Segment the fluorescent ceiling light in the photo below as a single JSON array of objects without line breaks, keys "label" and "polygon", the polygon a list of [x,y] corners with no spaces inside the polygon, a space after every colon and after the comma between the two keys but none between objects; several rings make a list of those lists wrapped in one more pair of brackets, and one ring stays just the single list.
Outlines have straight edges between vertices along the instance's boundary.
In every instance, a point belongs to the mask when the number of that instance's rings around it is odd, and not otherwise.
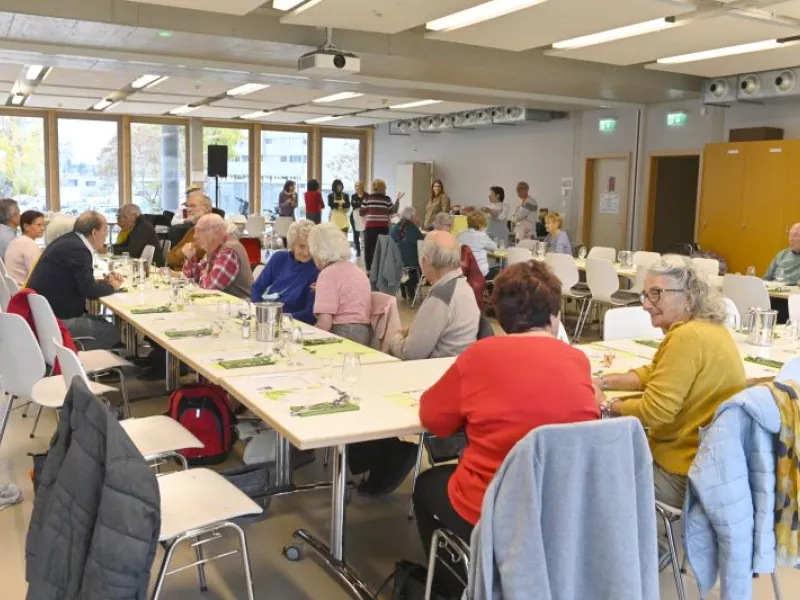
[{"label": "fluorescent ceiling light", "polygon": [[434,31],[451,31],[493,19],[546,2],[547,0],[491,0],[476,6],[426,23],[426,29]]},{"label": "fluorescent ceiling light", "polygon": [[277,10],[287,11],[292,9],[300,4],[306,0],[273,0],[273,8]]},{"label": "fluorescent ceiling light", "polygon": [[115,103],[111,100],[107,99],[103,99],[97,103],[92,107],[94,110],[98,110],[100,111],[104,110],[109,107]]},{"label": "fluorescent ceiling light", "polygon": [[[656,63],[663,64],[678,64],[705,60],[748,53],[779,48],[785,44],[776,39],[725,47],[716,49],[669,57],[658,59]],[[797,42],[787,42],[793,44]]]},{"label": "fluorescent ceiling light", "polygon": [[186,114],[195,110],[200,107],[196,106],[185,105],[180,107],[175,108],[169,111],[169,113],[175,115],[179,115]]},{"label": "fluorescent ceiling light", "polygon": [[637,36],[643,34],[655,32],[681,25],[686,21],[677,22],[661,18],[604,31],[561,41],[552,44],[552,48],[557,50],[580,48],[584,47]]},{"label": "fluorescent ceiling light", "polygon": [[362,96],[365,94],[353,92],[341,92],[339,93],[327,96],[313,100],[314,103],[324,103],[333,102],[350,99]]},{"label": "fluorescent ceiling light", "polygon": [[262,73],[262,75],[270,77],[274,77],[291,79],[302,80],[308,80],[311,78],[307,76],[302,76],[286,74],[270,73]]},{"label": "fluorescent ceiling light", "polygon": [[306,120],[305,122],[309,124],[322,123],[340,119],[342,116],[324,116]]},{"label": "fluorescent ceiling light", "polygon": [[255,119],[270,115],[274,111],[265,111],[262,110],[242,115],[238,118],[245,119]]},{"label": "fluorescent ceiling light", "polygon": [[26,76],[25,76],[27,80],[32,81],[36,80],[39,76],[44,68],[42,65],[32,65],[28,67],[26,72]]},{"label": "fluorescent ceiling light", "polygon": [[22,94],[13,94],[11,101],[13,105],[17,105],[17,106],[21,105],[24,101],[26,97]]},{"label": "fluorescent ceiling light", "polygon": [[138,78],[131,83],[131,87],[135,89],[141,89],[154,86],[162,82],[168,78],[164,76],[152,74],[147,74]]},{"label": "fluorescent ceiling light", "polygon": [[247,83],[227,91],[226,94],[229,96],[240,96],[252,93],[268,87],[268,84],[252,83]]},{"label": "fluorescent ceiling light", "polygon": [[362,83],[358,81],[345,80],[333,79],[323,79],[324,82],[341,83],[343,83],[353,85],[359,85]]},{"label": "fluorescent ceiling light", "polygon": [[439,100],[430,100],[425,100],[415,101],[398,105],[394,105],[389,107],[391,109],[405,109],[414,108],[436,104],[443,102]]}]

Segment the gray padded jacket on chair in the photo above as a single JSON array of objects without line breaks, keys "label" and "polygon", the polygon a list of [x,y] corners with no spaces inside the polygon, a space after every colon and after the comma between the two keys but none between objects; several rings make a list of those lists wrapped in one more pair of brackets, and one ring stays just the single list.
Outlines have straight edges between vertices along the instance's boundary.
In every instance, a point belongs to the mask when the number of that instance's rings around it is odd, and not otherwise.
[{"label": "gray padded jacket on chair", "polygon": [[29,584],[27,600],[145,600],[160,529],[160,497],[156,477],[111,412],[95,398],[82,381],[76,379],[67,395],[57,432],[41,475],[27,537],[26,556],[26,578]]}]

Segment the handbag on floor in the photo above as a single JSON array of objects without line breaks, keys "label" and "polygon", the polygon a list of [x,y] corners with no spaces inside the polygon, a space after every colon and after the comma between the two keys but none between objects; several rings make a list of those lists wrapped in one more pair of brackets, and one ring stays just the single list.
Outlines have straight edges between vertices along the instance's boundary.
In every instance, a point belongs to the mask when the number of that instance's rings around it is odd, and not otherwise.
[{"label": "handbag on floor", "polygon": [[439,437],[428,435],[424,436],[423,442],[429,455],[430,462],[434,465],[460,459],[460,457],[467,445],[467,439],[465,431],[461,431],[451,436],[445,437]]},{"label": "handbag on floor", "polygon": [[242,526],[263,520],[267,518],[272,496],[269,495],[271,484],[271,476],[269,464],[260,464],[246,465],[222,471],[220,474],[244,493],[263,509],[262,514],[241,517],[232,520]]}]

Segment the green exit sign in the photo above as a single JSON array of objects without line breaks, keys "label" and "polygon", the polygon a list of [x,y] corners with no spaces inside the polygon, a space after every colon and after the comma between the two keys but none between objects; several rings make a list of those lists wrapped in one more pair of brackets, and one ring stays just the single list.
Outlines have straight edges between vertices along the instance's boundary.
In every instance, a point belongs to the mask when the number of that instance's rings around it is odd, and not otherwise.
[{"label": "green exit sign", "polygon": [[666,123],[667,127],[680,127],[685,125],[687,121],[688,117],[688,113],[685,111],[676,111],[667,113],[666,118]]},{"label": "green exit sign", "polygon": [[617,119],[612,117],[608,117],[599,119],[598,124],[598,129],[600,132],[607,133],[613,132],[616,128],[617,124]]}]

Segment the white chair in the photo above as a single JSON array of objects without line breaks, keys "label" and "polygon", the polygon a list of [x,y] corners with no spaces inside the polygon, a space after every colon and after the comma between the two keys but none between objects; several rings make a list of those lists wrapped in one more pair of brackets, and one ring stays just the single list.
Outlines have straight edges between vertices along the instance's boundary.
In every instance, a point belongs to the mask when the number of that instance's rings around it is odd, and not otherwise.
[{"label": "white chair", "polygon": [[9,293],[9,297],[12,298],[20,291],[20,287],[10,276],[6,275],[4,278],[5,284]]},{"label": "white chair", "polygon": [[559,322],[559,328],[557,336],[557,339],[566,343],[570,345],[570,340],[565,328],[562,322]]},{"label": "white chair", "polygon": [[661,259],[661,254],[656,252],[644,251],[635,251],[632,256],[632,261],[634,265],[642,265],[647,267],[651,266]]},{"label": "white chair", "polygon": [[[57,408],[62,405],[67,391],[66,385],[62,376],[45,377],[46,364],[38,343],[29,325],[21,316],[14,314],[0,313],[0,397],[6,397],[7,401],[0,425],[0,445],[14,404],[17,399],[27,403],[33,402],[42,406]],[[116,389],[92,382],[89,386],[92,392],[100,396]]]},{"label": "white chair", "polygon": [[715,259],[699,257],[690,258],[697,268],[699,272],[703,273],[708,277],[719,275],[719,261]]},{"label": "white chair", "polygon": [[449,557],[453,565],[463,565],[463,573],[457,573],[453,570],[452,566],[446,563],[442,563],[466,588],[468,584],[466,580],[469,569],[470,551],[469,544],[447,529],[441,528],[434,531],[430,548],[424,600],[429,600],[432,596],[435,571],[438,563],[437,559],[440,551]]},{"label": "white chair", "polygon": [[604,315],[603,340],[610,341],[628,339],[640,339],[663,338],[663,332],[652,325],[650,315],[640,306],[610,309]]},{"label": "white chair", "polygon": [[627,291],[634,293],[641,293],[644,288],[644,282],[650,267],[649,265],[637,264],[635,266],[636,272],[636,276],[633,280],[631,286]]},{"label": "white chair", "polygon": [[167,258],[171,249],[172,243],[170,240],[165,240],[162,245],[162,254],[166,265]]},{"label": "white chair", "polygon": [[264,234],[266,224],[265,219],[262,215],[250,215],[246,221],[246,230],[249,236],[260,237]]},{"label": "white chair", "polygon": [[[726,312],[726,318],[733,327],[738,330],[741,326],[741,315],[735,303],[729,298],[725,297],[724,299]],[[791,298],[790,296],[789,307],[790,316],[791,318],[792,304]],[[798,318],[800,318],[800,304],[797,306]],[[800,303],[800,295],[796,298]]]},{"label": "white chair", "polygon": [[155,252],[155,246],[151,245],[146,245],[142,251],[140,258],[147,261],[149,265],[152,265],[153,263]]},{"label": "white chair", "polygon": [[5,276],[0,276],[0,309],[2,312],[6,312],[11,298],[12,297],[7,286]]},{"label": "white chair", "polygon": [[[201,590],[207,591],[205,563],[241,552],[246,584],[246,597],[250,600],[255,600],[251,570],[245,533],[241,527],[232,521],[236,518],[261,514],[264,510],[243,492],[219,474],[209,469],[198,468],[161,475],[158,479],[161,507],[161,525],[159,541],[166,548],[151,600],[157,600],[161,595],[167,575],[195,566],[198,570]],[[226,529],[232,529],[239,538],[240,550],[229,551],[213,557],[204,558],[203,547],[220,536],[219,532]],[[188,540],[194,548],[197,561],[169,572],[169,566],[177,547]]]},{"label": "white chair", "polygon": [[510,266],[516,264],[530,261],[533,259],[532,252],[524,248],[514,247],[507,249],[507,265]]},{"label": "white chair", "polygon": [[530,251],[532,253],[535,248],[536,240],[529,239],[525,239],[517,243],[516,248],[523,248]]},{"label": "white chair", "polygon": [[[56,342],[62,339],[61,333],[57,320],[47,299],[37,294],[29,294],[27,298],[40,342],[40,346],[46,362],[51,368],[55,365],[57,354]],[[124,368],[134,366],[130,363],[111,351],[100,349],[97,350],[82,351],[77,354],[84,370],[89,374],[94,376],[111,371],[115,372],[119,378],[125,416],[130,417],[129,401],[125,379]],[[39,418],[39,414],[37,414],[34,431]]]},{"label": "white chair", "polygon": [[749,276],[726,274],[723,278],[723,282],[722,291],[724,296],[731,299],[735,304],[741,315],[748,312],[750,308],[757,308],[769,310],[771,306],[769,295],[765,285],[763,281],[757,277]]},{"label": "white chair", "polygon": [[424,241],[422,240],[418,240],[417,243],[419,266],[420,264],[420,275],[419,280],[415,294],[411,304],[411,308],[413,309],[417,301],[421,298],[423,286],[426,282],[422,269],[422,249]]},{"label": "white chair", "polygon": [[617,258],[617,253],[614,248],[597,246],[591,248],[588,253],[587,259],[603,259],[607,260],[612,264],[616,262]]},{"label": "white chair", "polygon": [[262,271],[264,270],[265,266],[264,264],[258,264],[253,271],[253,280],[257,280]]},{"label": "white chair", "polygon": [[607,260],[586,258],[586,269],[587,283],[591,292],[591,297],[587,300],[585,308],[579,320],[574,340],[577,344],[580,339],[581,334],[593,306],[608,305],[612,307],[627,306],[640,302],[639,295],[619,290],[619,279],[613,264]]},{"label": "white chair", "polygon": [[566,299],[570,298],[581,302],[579,313],[579,319],[583,312],[587,299],[591,294],[588,288],[584,289],[575,287],[579,281],[579,272],[574,258],[570,255],[558,253],[548,253],[545,257],[545,264],[556,276],[561,281],[562,287],[562,297],[566,304]]},{"label": "white chair", "polygon": [[6,277],[5,276],[7,275],[7,271],[4,262],[2,258],[0,258],[0,276]]}]

